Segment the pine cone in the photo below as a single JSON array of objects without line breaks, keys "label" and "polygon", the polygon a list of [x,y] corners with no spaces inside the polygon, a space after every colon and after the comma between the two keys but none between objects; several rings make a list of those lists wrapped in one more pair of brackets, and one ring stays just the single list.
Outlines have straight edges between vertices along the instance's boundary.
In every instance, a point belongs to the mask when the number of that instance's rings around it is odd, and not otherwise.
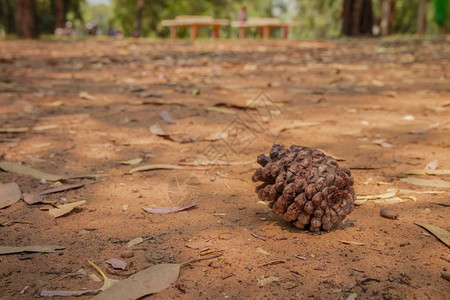
[{"label": "pine cone", "polygon": [[319,150],[307,147],[293,145],[288,149],[274,143],[270,152],[270,158],[261,153],[257,158],[257,162],[263,167],[256,170],[252,177],[253,182],[261,181],[265,182],[256,188],[260,200],[267,201],[276,214],[281,214],[283,218],[297,228],[313,231],[329,231],[343,220],[354,209],[355,191],[353,187],[354,181],[348,168],[339,166],[336,161]]}]

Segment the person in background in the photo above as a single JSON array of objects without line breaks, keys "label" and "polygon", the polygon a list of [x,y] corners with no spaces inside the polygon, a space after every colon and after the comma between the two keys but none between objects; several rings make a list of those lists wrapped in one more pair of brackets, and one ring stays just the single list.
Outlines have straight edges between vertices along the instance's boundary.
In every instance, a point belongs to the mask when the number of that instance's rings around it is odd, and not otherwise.
[{"label": "person in background", "polygon": [[242,23],[245,23],[246,22],[248,17],[247,16],[247,6],[243,6],[238,14],[238,21]]}]

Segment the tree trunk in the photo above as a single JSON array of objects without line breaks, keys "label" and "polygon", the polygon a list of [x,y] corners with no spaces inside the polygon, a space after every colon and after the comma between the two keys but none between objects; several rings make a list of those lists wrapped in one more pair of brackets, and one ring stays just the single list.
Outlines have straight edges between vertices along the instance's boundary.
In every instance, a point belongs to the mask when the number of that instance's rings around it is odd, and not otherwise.
[{"label": "tree trunk", "polygon": [[355,36],[363,34],[372,34],[372,24],[373,20],[372,15],[372,0],[345,0],[344,2],[342,16],[342,33],[349,36]]},{"label": "tree trunk", "polygon": [[137,24],[136,29],[134,33],[134,37],[140,37],[142,25],[142,16],[144,5],[144,0],[137,0],[137,13],[136,18]]},{"label": "tree trunk", "polygon": [[37,17],[36,13],[35,0],[15,0],[15,14],[17,26],[17,32],[20,37],[25,38],[37,38],[38,36]]},{"label": "tree trunk", "polygon": [[417,33],[420,34],[425,34],[426,30],[426,0],[421,0],[419,1],[418,14],[418,22]]},{"label": "tree trunk", "polygon": [[66,19],[67,12],[70,0],[54,0],[55,6],[55,29],[59,28],[63,28],[65,27]]},{"label": "tree trunk", "polygon": [[396,0],[380,0],[381,4],[381,20],[380,25],[381,31],[381,35],[385,36],[390,34],[393,33],[393,27],[395,16],[395,12]]}]

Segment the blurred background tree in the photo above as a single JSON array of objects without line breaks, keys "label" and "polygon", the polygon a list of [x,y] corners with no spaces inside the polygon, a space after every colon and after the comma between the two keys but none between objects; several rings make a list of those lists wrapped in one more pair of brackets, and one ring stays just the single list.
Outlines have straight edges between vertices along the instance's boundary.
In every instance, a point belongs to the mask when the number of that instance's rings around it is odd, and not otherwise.
[{"label": "blurred background tree", "polygon": [[[71,21],[80,33],[84,22],[95,21],[100,32],[106,34],[109,28],[123,31],[125,36],[132,36],[135,31],[139,31],[139,35],[145,37],[169,37],[169,29],[161,26],[161,20],[174,18],[179,15],[207,15],[225,19],[236,20],[239,11],[243,5],[248,6],[248,17],[278,17],[286,20],[299,22],[299,26],[291,31],[292,38],[309,39],[335,38],[340,36],[344,25],[345,2],[371,3],[373,23],[386,34],[410,34],[419,33],[435,34],[439,32],[438,21],[445,30],[450,31],[450,24],[448,20],[449,0],[260,0],[110,0],[0,0],[0,28],[8,34],[17,33],[25,37],[23,29],[34,24],[38,33],[51,34],[57,27],[64,26],[65,21]],[[356,15],[358,26],[365,24],[362,32],[367,33],[371,21],[368,8],[361,14]],[[223,26],[221,36],[226,37],[237,37],[236,29]],[[201,28],[199,34],[204,37],[210,36],[210,28]],[[35,22],[33,17],[14,17],[18,12],[36,16]],[[187,29],[181,28],[178,33],[181,36],[187,36]],[[440,4],[439,9],[435,9],[436,4]],[[253,34],[257,36],[256,29]],[[143,4],[139,10],[139,4]]]}]

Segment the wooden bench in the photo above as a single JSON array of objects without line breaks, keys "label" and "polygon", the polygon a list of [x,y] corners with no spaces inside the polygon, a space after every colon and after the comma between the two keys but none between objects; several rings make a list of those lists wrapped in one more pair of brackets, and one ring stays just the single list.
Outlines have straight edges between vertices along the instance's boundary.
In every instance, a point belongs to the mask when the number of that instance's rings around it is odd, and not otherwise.
[{"label": "wooden bench", "polygon": [[261,38],[270,38],[270,28],[283,28],[283,38],[287,39],[289,34],[290,27],[298,26],[298,22],[291,22],[283,21],[279,19],[275,18],[250,18],[245,22],[237,21],[233,21],[230,26],[234,27],[239,28],[239,38],[245,38],[245,32],[246,28],[258,28]]},{"label": "wooden bench", "polygon": [[177,32],[178,27],[191,27],[191,39],[196,39],[198,36],[198,27],[213,27],[213,34],[214,38],[220,38],[220,26],[225,26],[230,24],[230,21],[225,19],[215,19],[209,16],[198,16],[184,15],[178,16],[172,20],[162,20],[162,26],[166,26],[170,27],[170,33],[171,38],[176,38]]}]

